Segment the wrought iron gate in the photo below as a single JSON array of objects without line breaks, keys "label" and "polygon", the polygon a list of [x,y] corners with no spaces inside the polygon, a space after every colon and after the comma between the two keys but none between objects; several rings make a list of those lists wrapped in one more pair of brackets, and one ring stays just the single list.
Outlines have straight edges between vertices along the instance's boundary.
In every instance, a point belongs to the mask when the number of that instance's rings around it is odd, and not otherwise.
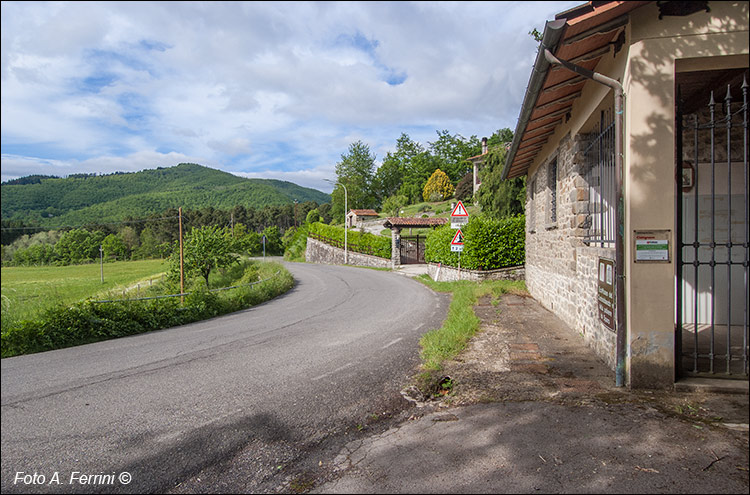
[{"label": "wrought iron gate", "polygon": [[426,236],[415,235],[417,236],[400,237],[400,254],[401,264],[421,264],[425,263],[425,256],[424,256]]},{"label": "wrought iron gate", "polygon": [[[747,70],[741,70],[737,77],[722,76],[732,82],[718,87],[700,87],[698,76],[677,77],[678,103],[676,118],[677,240],[676,261],[677,278],[676,339],[676,359],[678,376],[717,376],[748,379],[748,137]],[[696,104],[697,95],[706,98]]]}]

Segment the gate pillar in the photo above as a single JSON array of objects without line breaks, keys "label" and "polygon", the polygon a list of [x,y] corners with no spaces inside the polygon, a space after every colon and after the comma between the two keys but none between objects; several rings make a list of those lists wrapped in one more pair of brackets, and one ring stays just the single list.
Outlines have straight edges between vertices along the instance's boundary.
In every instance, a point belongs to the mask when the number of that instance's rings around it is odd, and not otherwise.
[{"label": "gate pillar", "polygon": [[401,240],[400,235],[401,229],[396,227],[391,227],[392,237],[392,254],[391,258],[392,262],[392,269],[397,269],[401,264],[401,259],[400,244]]}]

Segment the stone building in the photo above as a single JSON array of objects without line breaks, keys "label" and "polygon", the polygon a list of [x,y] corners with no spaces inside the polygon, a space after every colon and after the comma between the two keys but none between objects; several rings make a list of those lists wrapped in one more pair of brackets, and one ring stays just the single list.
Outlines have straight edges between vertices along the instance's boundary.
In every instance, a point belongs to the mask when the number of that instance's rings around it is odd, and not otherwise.
[{"label": "stone building", "polygon": [[739,386],[748,387],[748,216],[747,96],[748,84],[748,2],[590,2],[560,14],[546,24],[503,173],[504,178],[527,176],[526,283],[531,294],[578,332],[617,373],[618,384],[638,388],[671,388],[684,377],[740,378]]},{"label": "stone building", "polygon": [[378,218],[378,214],[375,210],[369,209],[352,209],[347,213],[346,218],[346,224],[347,228],[356,228],[361,227],[363,222],[367,220],[374,219]]}]

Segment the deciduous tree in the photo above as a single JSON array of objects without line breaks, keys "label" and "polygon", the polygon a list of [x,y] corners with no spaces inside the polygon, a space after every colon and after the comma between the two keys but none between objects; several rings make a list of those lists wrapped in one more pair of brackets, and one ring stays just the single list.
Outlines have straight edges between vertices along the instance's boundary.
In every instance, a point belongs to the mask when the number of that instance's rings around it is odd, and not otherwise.
[{"label": "deciduous tree", "polygon": [[453,196],[454,192],[454,188],[448,175],[443,172],[439,169],[437,169],[428,180],[423,191],[423,196],[425,200],[433,202],[436,201],[442,201]]}]

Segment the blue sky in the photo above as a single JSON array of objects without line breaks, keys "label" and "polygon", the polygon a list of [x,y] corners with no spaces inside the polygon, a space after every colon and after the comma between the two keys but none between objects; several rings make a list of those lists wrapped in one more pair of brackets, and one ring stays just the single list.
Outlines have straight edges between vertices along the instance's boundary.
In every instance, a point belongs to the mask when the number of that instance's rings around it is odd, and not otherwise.
[{"label": "blue sky", "polygon": [[403,132],[424,145],[436,139],[438,130],[480,138],[504,127],[514,129],[536,52],[536,43],[527,33],[534,28],[543,30],[544,22],[580,2],[59,2],[50,3],[2,1],[1,108],[2,181],[26,175],[127,172],[192,162],[244,176],[285,180],[327,192],[333,187],[322,179],[335,178],[335,165],[357,139],[370,146],[378,164]]}]

